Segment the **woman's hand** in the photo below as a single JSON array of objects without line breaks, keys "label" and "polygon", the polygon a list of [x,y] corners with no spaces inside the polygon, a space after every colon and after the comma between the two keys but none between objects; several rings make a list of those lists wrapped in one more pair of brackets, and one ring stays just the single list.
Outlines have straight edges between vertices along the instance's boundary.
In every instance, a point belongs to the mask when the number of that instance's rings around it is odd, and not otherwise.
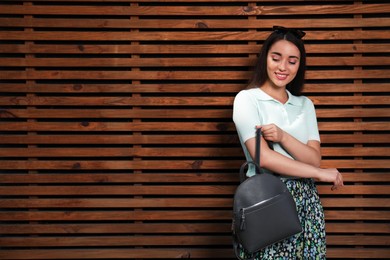
[{"label": "woman's hand", "polygon": [[256,128],[260,128],[262,129],[262,133],[265,140],[279,143],[283,141],[282,140],[284,136],[284,131],[274,124],[270,124],[266,125],[259,126]]},{"label": "woman's hand", "polygon": [[324,182],[329,182],[333,183],[332,190],[338,189],[340,187],[344,186],[343,182],[343,178],[341,174],[338,170],[334,168],[324,169],[319,168],[319,176],[318,180]]}]

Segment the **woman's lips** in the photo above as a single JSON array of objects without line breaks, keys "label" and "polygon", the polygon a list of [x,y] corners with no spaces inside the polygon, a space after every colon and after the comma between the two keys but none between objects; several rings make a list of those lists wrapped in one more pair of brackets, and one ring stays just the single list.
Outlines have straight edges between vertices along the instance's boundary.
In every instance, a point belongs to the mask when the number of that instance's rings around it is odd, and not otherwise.
[{"label": "woman's lips", "polygon": [[288,75],[286,74],[275,73],[276,76],[278,80],[285,80],[286,79]]}]

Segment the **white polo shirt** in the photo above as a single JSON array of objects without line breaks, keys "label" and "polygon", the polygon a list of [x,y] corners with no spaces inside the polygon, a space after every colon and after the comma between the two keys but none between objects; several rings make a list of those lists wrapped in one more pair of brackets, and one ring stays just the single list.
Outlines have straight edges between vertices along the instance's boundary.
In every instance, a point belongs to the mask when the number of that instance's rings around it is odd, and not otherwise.
[{"label": "white polo shirt", "polygon": [[[286,132],[300,141],[305,144],[310,140],[320,140],[315,110],[314,106],[311,100],[304,96],[294,96],[288,91],[288,101],[284,104],[273,98],[259,88],[254,88],[240,91],[236,96],[234,100],[233,111],[233,118],[243,150],[248,161],[252,160],[250,155],[245,145],[247,140],[256,136],[255,126],[260,125],[265,125],[273,123]],[[273,147],[275,151],[293,159],[295,159],[282,148],[278,143],[274,143]],[[254,167],[249,167],[247,175],[251,177],[254,173]]]}]

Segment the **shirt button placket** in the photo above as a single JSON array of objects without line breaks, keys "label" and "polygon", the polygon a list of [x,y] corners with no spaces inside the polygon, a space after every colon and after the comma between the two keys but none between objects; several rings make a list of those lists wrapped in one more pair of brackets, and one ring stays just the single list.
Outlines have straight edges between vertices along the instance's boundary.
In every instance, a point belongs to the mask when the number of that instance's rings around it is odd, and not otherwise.
[{"label": "shirt button placket", "polygon": [[286,105],[283,105],[282,103],[281,108],[285,122],[287,122],[287,124],[290,124],[290,121],[288,116],[287,109]]}]

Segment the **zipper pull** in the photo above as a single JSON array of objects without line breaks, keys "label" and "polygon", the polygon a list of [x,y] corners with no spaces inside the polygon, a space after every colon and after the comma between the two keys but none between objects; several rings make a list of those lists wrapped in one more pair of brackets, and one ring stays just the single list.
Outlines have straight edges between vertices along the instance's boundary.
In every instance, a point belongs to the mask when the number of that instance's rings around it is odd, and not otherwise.
[{"label": "zipper pull", "polygon": [[246,229],[245,216],[245,212],[243,208],[241,211],[241,218],[240,229],[241,231]]},{"label": "zipper pull", "polygon": [[231,230],[233,233],[234,235],[235,233],[235,215],[232,220]]}]

